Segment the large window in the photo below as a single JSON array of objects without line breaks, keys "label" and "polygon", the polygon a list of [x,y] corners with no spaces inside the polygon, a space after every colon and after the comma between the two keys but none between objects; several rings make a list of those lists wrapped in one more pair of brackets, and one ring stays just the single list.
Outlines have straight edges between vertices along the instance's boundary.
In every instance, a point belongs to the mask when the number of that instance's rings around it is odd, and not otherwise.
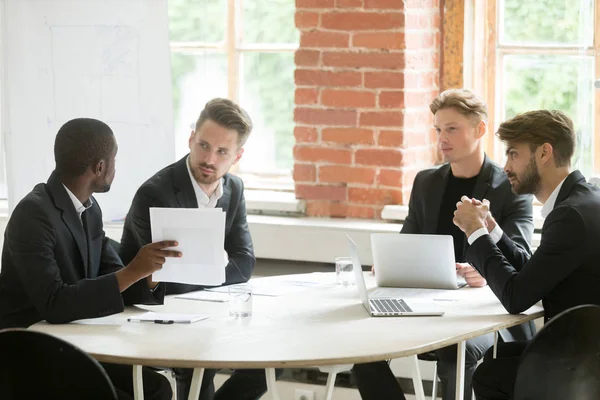
[{"label": "large window", "polygon": [[[600,125],[600,90],[594,89],[594,80],[599,78],[600,64],[600,14],[598,10],[600,0],[487,0],[481,16],[487,19],[487,62],[485,66],[485,80],[487,102],[493,112],[491,120],[494,131],[501,122],[521,112],[536,109],[556,109],[566,112],[575,122],[578,142],[574,167],[582,170],[587,176],[600,175],[600,140],[596,139],[594,134]],[[503,147],[494,140],[489,140],[487,150],[499,161],[503,159]]]},{"label": "large window", "polygon": [[206,101],[214,97],[227,97],[241,104],[249,113],[254,123],[254,130],[245,148],[245,152],[237,172],[243,174],[248,187],[285,186],[291,183],[293,133],[294,71],[294,52],[298,45],[299,35],[294,23],[295,0],[169,0],[169,18],[172,55],[172,76],[176,145],[177,155],[182,156],[188,151],[187,142],[191,129]]}]

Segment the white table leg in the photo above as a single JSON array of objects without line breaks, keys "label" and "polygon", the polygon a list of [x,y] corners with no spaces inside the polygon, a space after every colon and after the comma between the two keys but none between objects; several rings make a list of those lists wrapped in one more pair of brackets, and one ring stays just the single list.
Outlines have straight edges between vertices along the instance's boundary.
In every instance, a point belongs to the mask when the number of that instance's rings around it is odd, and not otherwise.
[{"label": "white table leg", "polygon": [[347,371],[351,371],[353,364],[348,364],[346,365],[337,365],[322,367],[318,367],[321,372],[329,374],[328,375],[325,391],[325,396],[324,400],[332,400],[333,393],[335,386],[335,381],[338,373]]},{"label": "white table leg", "polygon": [[413,361],[412,376],[413,384],[415,392],[415,396],[417,400],[425,400],[425,396],[422,381],[418,359],[417,354],[411,357]]},{"label": "white table leg", "polygon": [[499,336],[498,331],[494,331],[494,337],[493,354],[493,359],[496,359],[497,355],[497,351],[498,337]]},{"label": "white table leg", "polygon": [[144,398],[143,386],[142,367],[141,365],[133,365],[133,378],[134,400],[143,400]]},{"label": "white table leg", "polygon": [[276,387],[276,380],[275,369],[273,368],[266,368],[265,371],[267,387],[267,392],[270,396],[272,400],[279,400],[279,398]]},{"label": "white table leg", "polygon": [[330,400],[332,399],[333,391],[335,386],[335,382],[337,374],[337,372],[332,372],[328,374],[328,376],[326,385],[326,389],[325,400]]},{"label": "white table leg", "polygon": [[204,371],[204,368],[195,368],[193,372],[192,380],[190,390],[188,397],[188,400],[197,400],[199,397]]},{"label": "white table leg", "polygon": [[465,364],[465,356],[466,342],[462,341],[457,344],[457,355],[456,378],[456,400],[463,400],[464,396],[464,386]]}]

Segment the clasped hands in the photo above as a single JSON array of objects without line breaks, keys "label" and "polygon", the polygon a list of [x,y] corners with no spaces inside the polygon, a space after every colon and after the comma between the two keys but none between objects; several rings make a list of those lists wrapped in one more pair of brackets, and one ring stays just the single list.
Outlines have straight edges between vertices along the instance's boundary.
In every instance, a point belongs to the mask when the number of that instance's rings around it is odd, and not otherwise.
[{"label": "clasped hands", "polygon": [[[462,196],[460,201],[456,205],[456,210],[454,213],[453,223],[464,232],[467,238],[480,228],[486,228],[491,231],[495,225],[495,220],[494,222],[489,211],[490,204],[487,199],[480,201],[476,199],[472,199],[466,196]],[[489,226],[493,224],[494,226]]]},{"label": "clasped hands", "polygon": [[[480,201],[476,199],[471,199],[466,196],[462,196],[460,201],[457,204],[457,208],[454,214],[453,223],[464,232],[467,238],[476,231],[481,228],[487,228],[490,232],[495,226],[496,222],[492,217],[489,208],[490,204],[488,200]],[[487,284],[486,280],[468,263],[457,263],[456,266],[458,274],[464,278],[470,287],[482,287]]]}]

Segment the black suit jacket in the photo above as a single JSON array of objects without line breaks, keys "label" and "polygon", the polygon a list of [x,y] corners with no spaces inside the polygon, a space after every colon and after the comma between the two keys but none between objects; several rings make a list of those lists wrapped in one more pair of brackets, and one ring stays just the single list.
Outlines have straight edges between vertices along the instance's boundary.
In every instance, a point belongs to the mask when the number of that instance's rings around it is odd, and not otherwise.
[{"label": "black suit jacket", "polygon": [[523,259],[514,251],[503,251],[491,241],[488,234],[477,239],[467,251],[467,258],[487,280],[489,285],[509,313],[521,313],[542,299],[546,320],[571,307],[584,304],[600,304],[600,217],[600,190],[595,186],[586,182],[580,171],[574,171],[565,180],[560,190],[553,209],[544,221],[540,245],[530,259]]},{"label": "black suit jacket", "polygon": [[[498,247],[516,248],[523,258],[528,258],[531,253],[530,245],[534,229],[533,222],[532,197],[515,195],[512,191],[507,177],[502,168],[494,163],[486,156],[476,182],[472,197],[481,200],[486,199],[490,200],[490,211],[504,233]],[[439,212],[450,170],[450,163],[442,166],[424,170],[418,173],[415,179],[409,202],[409,211],[402,228],[401,233],[437,234]],[[465,252],[468,245],[465,240]]]},{"label": "black suit jacket", "polygon": [[[141,247],[151,242],[151,229],[149,215],[149,207],[180,208],[197,208],[198,204],[186,164],[188,155],[158,172],[141,186],[135,195],[130,209],[126,217],[121,243],[121,256],[124,262],[128,263],[137,253]],[[231,174],[225,174],[223,185],[223,195],[218,201],[216,207],[222,208],[226,213],[225,238],[224,248],[229,257],[229,262],[226,268],[226,284],[245,282],[249,280],[254,269],[255,261],[252,242],[247,222],[243,183],[241,179]],[[185,284],[167,283],[167,294],[178,293],[183,293],[204,288],[202,286]]]},{"label": "black suit jacket", "polygon": [[[475,185],[472,197],[481,200],[486,199],[490,201],[491,212],[504,233],[498,244],[499,248],[511,253],[516,257],[522,260],[528,259],[531,253],[530,244],[532,239],[534,227],[533,222],[532,197],[515,195],[512,191],[507,177],[500,166],[494,163],[486,156]],[[450,169],[450,164],[445,164],[440,167],[436,167],[424,170],[418,173],[415,179],[409,203],[409,211],[402,228],[401,233],[432,234],[437,234],[440,207],[448,181]],[[500,331],[502,338],[506,341],[531,339],[535,331],[534,323]],[[469,245],[465,239],[465,254]]]},{"label": "black suit jacket", "polygon": [[44,319],[51,323],[66,323],[78,319],[100,317],[124,311],[124,304],[142,303],[158,305],[164,295],[164,289],[158,288],[153,295],[143,279],[121,295],[115,274],[123,265],[117,254],[108,243],[103,230],[101,209],[93,198],[91,207],[83,213],[87,228],[82,224],[71,200],[57,176],[53,173],[46,184],[39,184],[16,206],[7,225],[2,253],[2,269],[0,275],[0,328],[13,327],[26,327]]}]

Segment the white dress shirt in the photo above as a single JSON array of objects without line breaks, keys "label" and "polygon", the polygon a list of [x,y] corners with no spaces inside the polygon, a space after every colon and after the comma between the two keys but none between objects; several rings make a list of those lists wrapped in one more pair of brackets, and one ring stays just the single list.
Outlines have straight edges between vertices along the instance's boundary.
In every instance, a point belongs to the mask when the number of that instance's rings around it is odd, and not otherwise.
[{"label": "white dress shirt", "polygon": [[81,203],[81,202],[63,183],[63,186],[67,192],[73,204],[75,209],[78,214],[80,222],[82,222],[81,217],[83,212],[91,207],[93,203],[91,197],[87,200],[85,204]]},{"label": "white dress shirt", "polygon": [[[218,201],[223,195],[223,178],[220,179],[217,187],[213,193],[209,196],[204,192],[195,179],[193,175],[191,170],[189,156],[187,157],[186,164],[188,172],[196,197],[198,205],[198,208],[215,208]],[[225,268],[228,264],[229,260],[227,252],[224,249],[224,254]]]},{"label": "white dress shirt", "polygon": [[553,209],[557,198],[561,188],[566,179],[566,178],[560,182],[548,198],[544,204],[541,210],[541,214],[544,219],[546,218]]}]

